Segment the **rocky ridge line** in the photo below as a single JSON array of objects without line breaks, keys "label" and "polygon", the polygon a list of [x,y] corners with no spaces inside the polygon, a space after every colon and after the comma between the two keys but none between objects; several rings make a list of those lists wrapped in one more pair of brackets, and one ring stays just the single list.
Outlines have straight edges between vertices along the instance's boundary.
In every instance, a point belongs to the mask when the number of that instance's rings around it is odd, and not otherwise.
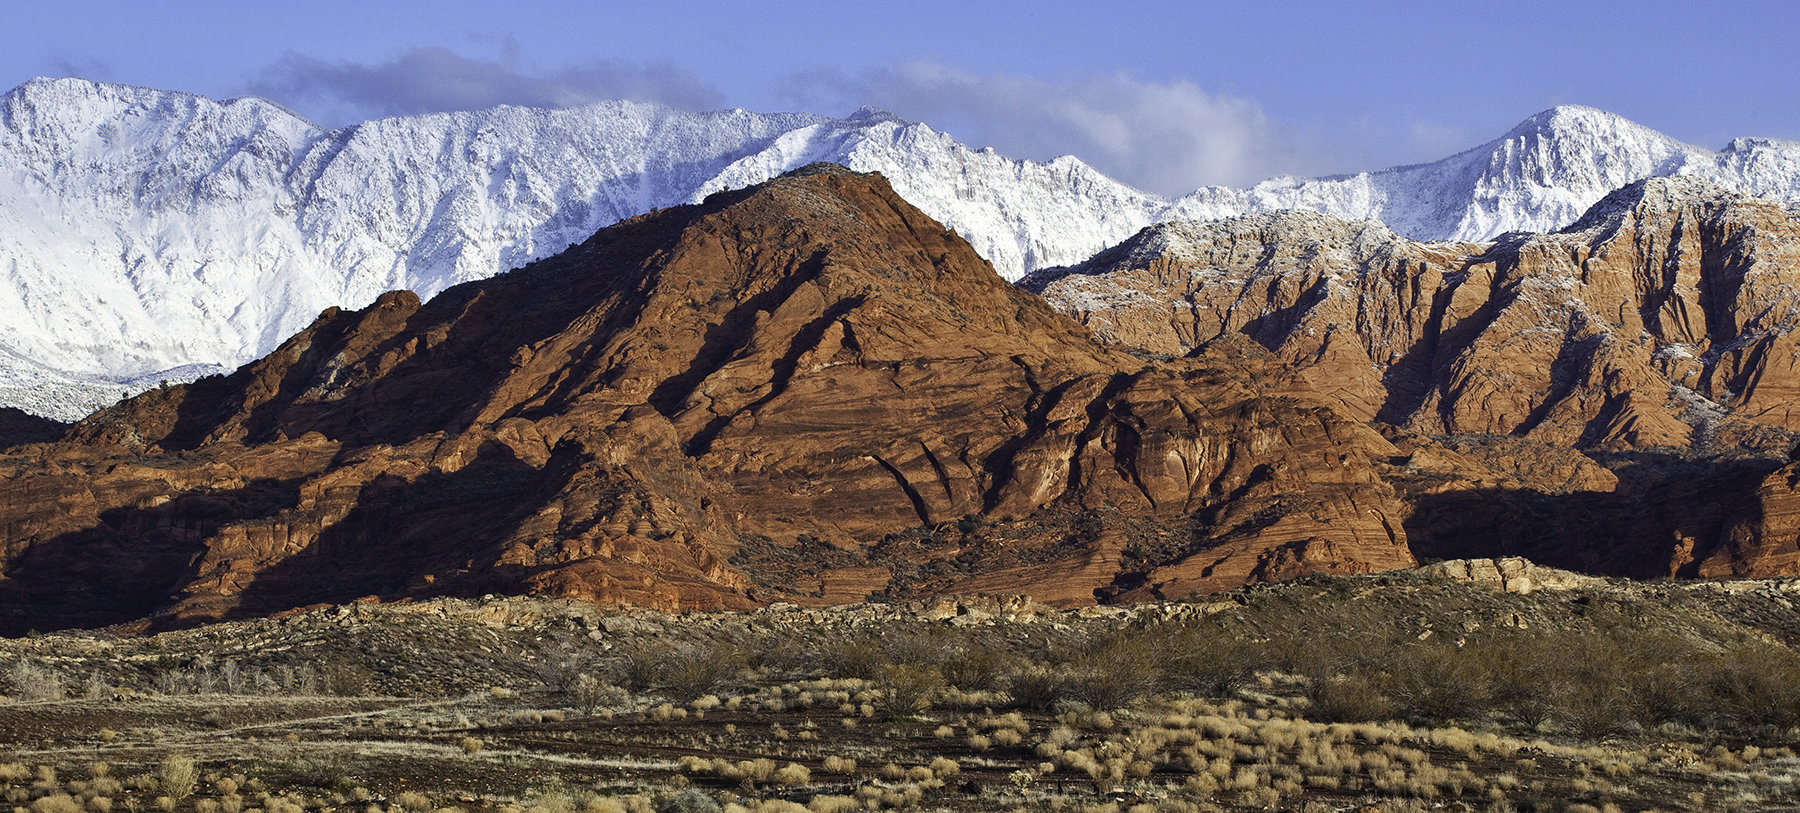
[{"label": "rocky ridge line", "polygon": [[58,444],[19,448],[0,460],[0,620],[6,629],[101,624],[158,613],[164,624],[264,614],[317,603],[516,591],[666,609],[749,608],[777,601],[816,604],[954,593],[1023,591],[1056,606],[1177,596],[1315,572],[1362,573],[1412,565],[1395,493],[1374,468],[1396,450],[1376,433],[1341,416],[1289,367],[1230,336],[1191,358],[1156,363],[1104,346],[1038,298],[1002,281],[966,242],[901,199],[881,178],[822,164],[759,186],[622,222],[556,258],[422,300],[394,291],[359,312],[330,309],[270,355],[231,374],[149,392],[86,419]]},{"label": "rocky ridge line", "polygon": [[1800,194],[1800,148],[1781,141],[1739,140],[1720,153],[1684,145],[1599,110],[1563,106],[1531,118],[1498,140],[1439,162],[1335,178],[1271,180],[1246,191],[1210,187],[1173,201],[1125,187],[1069,156],[1038,164],[971,149],[927,127],[868,109],[842,121],[804,114],[686,113],[622,101],[560,111],[518,108],[385,119],[330,132],[262,99],[210,100],[189,94],[64,79],[28,81],[0,99],[0,253],[10,264],[0,283],[0,404],[70,421],[123,394],[236,366],[270,351],[326,306],[362,307],[384,291],[406,287],[424,296],[556,253],[615,220],[760,182],[819,159],[886,174],[902,196],[968,239],[1010,280],[1037,268],[1077,263],[1151,223],[1297,208],[1385,221],[1413,239],[1487,239],[1507,230],[1553,231],[1617,186],[1652,175],[1702,176],[1747,193],[1792,199]]}]

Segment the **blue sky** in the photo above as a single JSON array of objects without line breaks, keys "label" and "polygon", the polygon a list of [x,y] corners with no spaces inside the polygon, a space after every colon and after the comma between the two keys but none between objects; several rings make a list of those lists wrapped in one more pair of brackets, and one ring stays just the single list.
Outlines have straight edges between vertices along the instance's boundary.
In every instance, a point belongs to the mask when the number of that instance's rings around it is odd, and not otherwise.
[{"label": "blue sky", "polygon": [[688,109],[738,107],[844,115],[867,103],[931,124],[972,145],[1040,161],[1068,152],[1142,189],[1174,194],[1210,183],[1244,186],[1274,175],[1348,172],[1439,158],[1496,137],[1527,116],[1560,103],[1607,109],[1681,140],[1716,149],[1735,136],[1800,139],[1800,2],[1454,2],[1060,2],[1003,3],[914,1],[902,3],[580,2],[561,0],[395,2],[322,0],[304,3],[4,0],[6,26],[0,26],[0,84],[9,87],[34,76],[73,76],[195,92],[217,98],[261,94],[334,127],[374,116],[505,104],[569,104],[617,96],[653,100]]}]

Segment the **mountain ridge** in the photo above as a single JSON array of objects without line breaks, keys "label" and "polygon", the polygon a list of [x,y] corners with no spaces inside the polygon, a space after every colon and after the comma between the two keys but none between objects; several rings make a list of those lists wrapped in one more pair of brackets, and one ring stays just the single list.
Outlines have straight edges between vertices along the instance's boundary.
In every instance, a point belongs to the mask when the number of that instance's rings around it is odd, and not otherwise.
[{"label": "mountain ridge", "polygon": [[[68,421],[153,382],[228,369],[270,350],[328,306],[361,307],[388,290],[407,288],[425,295],[554,253],[616,220],[763,181],[817,160],[883,173],[904,197],[966,238],[1009,280],[1039,268],[1074,264],[1154,223],[1302,207],[1349,217],[1376,217],[1413,239],[1484,239],[1512,230],[1554,231],[1631,176],[1664,171],[1698,174],[1762,194],[1800,199],[1800,144],[1740,138],[1719,154],[1684,145],[1610,114],[1573,106],[1542,112],[1493,142],[1438,162],[1328,179],[1274,179],[1247,190],[1209,188],[1172,200],[1134,190],[1067,156],[1040,164],[968,148],[941,132],[868,108],[842,120],[802,113],[682,113],[641,103],[611,102],[558,110],[511,107],[376,120],[328,131],[276,104],[250,96],[218,103],[194,94],[64,79],[25,82],[0,98],[0,305],[0,403]],[[1584,150],[1552,146],[1572,141],[1592,142]]]},{"label": "mountain ridge", "polygon": [[362,310],[329,309],[267,356],[228,375],[150,391],[91,415],[57,442],[0,454],[0,629],[115,622],[165,612],[187,620],[252,615],[360,597],[528,592],[669,609],[748,608],[779,600],[810,604],[1025,588],[1047,604],[1076,605],[1183,594],[1318,572],[1359,573],[1413,565],[1394,492],[1373,470],[1394,449],[1374,431],[1337,413],[1285,364],[1227,340],[1192,358],[1152,363],[1101,343],[1039,298],[999,279],[968,243],[900,198],[882,177],[821,163],[763,184],[625,220],[564,253],[497,277],[459,284],[427,302],[409,291],[388,292]]}]

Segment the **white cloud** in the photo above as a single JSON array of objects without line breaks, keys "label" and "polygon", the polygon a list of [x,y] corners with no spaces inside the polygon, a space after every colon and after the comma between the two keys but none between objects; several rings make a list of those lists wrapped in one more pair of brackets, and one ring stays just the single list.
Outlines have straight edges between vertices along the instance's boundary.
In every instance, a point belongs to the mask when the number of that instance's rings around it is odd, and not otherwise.
[{"label": "white cloud", "polygon": [[991,146],[1003,154],[1040,161],[1070,153],[1121,181],[1161,194],[1180,195],[1205,185],[1247,186],[1276,175],[1316,168],[1318,162],[1300,154],[1291,135],[1270,121],[1254,100],[1208,93],[1191,81],[1145,82],[1123,74],[1094,75],[1056,82],[1015,75],[982,75],[930,63],[917,62],[851,76],[827,71],[794,78],[791,92],[801,104],[871,105],[929,124],[975,146]]},{"label": "white cloud", "polygon": [[723,106],[723,97],[687,71],[668,66],[648,66],[602,61],[541,76],[521,73],[516,66],[516,55],[509,49],[505,64],[468,58],[442,48],[416,48],[387,63],[368,65],[345,62],[327,62],[298,54],[288,55],[248,85],[247,92],[278,101],[328,124],[339,125],[384,116],[482,109],[504,104],[540,107],[567,107],[601,100],[624,99],[657,102],[680,109],[711,109]]}]

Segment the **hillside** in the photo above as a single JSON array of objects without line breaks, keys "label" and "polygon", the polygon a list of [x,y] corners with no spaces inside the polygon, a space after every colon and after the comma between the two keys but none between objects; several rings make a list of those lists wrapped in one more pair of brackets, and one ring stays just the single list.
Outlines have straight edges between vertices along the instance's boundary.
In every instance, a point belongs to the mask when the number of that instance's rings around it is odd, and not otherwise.
[{"label": "hillside", "polygon": [[1401,490],[1409,512],[1403,524],[1417,556],[1441,558],[1519,555],[1573,569],[1633,577],[1800,575],[1794,517],[1800,504],[1789,453],[1797,440],[1795,372],[1800,215],[1793,207],[1733,193],[1696,178],[1642,180],[1611,194],[1558,234],[1517,234],[1493,243],[1419,243],[1376,223],[1294,212],[1152,227],[1080,267],[1042,271],[1024,282],[1115,346],[1176,358],[1223,336],[1246,336],[1296,368],[1346,415],[1373,422],[1404,452],[1382,473]]},{"label": "hillside", "polygon": [[997,276],[967,243],[902,200],[882,178],[821,164],[766,184],[624,221],[559,256],[492,279],[455,286],[426,303],[409,291],[390,292],[360,312],[331,309],[268,356],[232,374],[151,391],[89,417],[57,444],[21,447],[0,460],[0,609],[5,630],[116,623],[156,613],[167,623],[266,614],[319,602],[523,591],[671,610],[1011,590],[1064,606],[1215,590],[1314,572],[1368,572],[1412,565],[1394,490],[1374,470],[1395,450],[1372,430],[1343,418],[1288,366],[1229,339],[1191,358],[1154,363],[1095,342],[1083,328]]}]

